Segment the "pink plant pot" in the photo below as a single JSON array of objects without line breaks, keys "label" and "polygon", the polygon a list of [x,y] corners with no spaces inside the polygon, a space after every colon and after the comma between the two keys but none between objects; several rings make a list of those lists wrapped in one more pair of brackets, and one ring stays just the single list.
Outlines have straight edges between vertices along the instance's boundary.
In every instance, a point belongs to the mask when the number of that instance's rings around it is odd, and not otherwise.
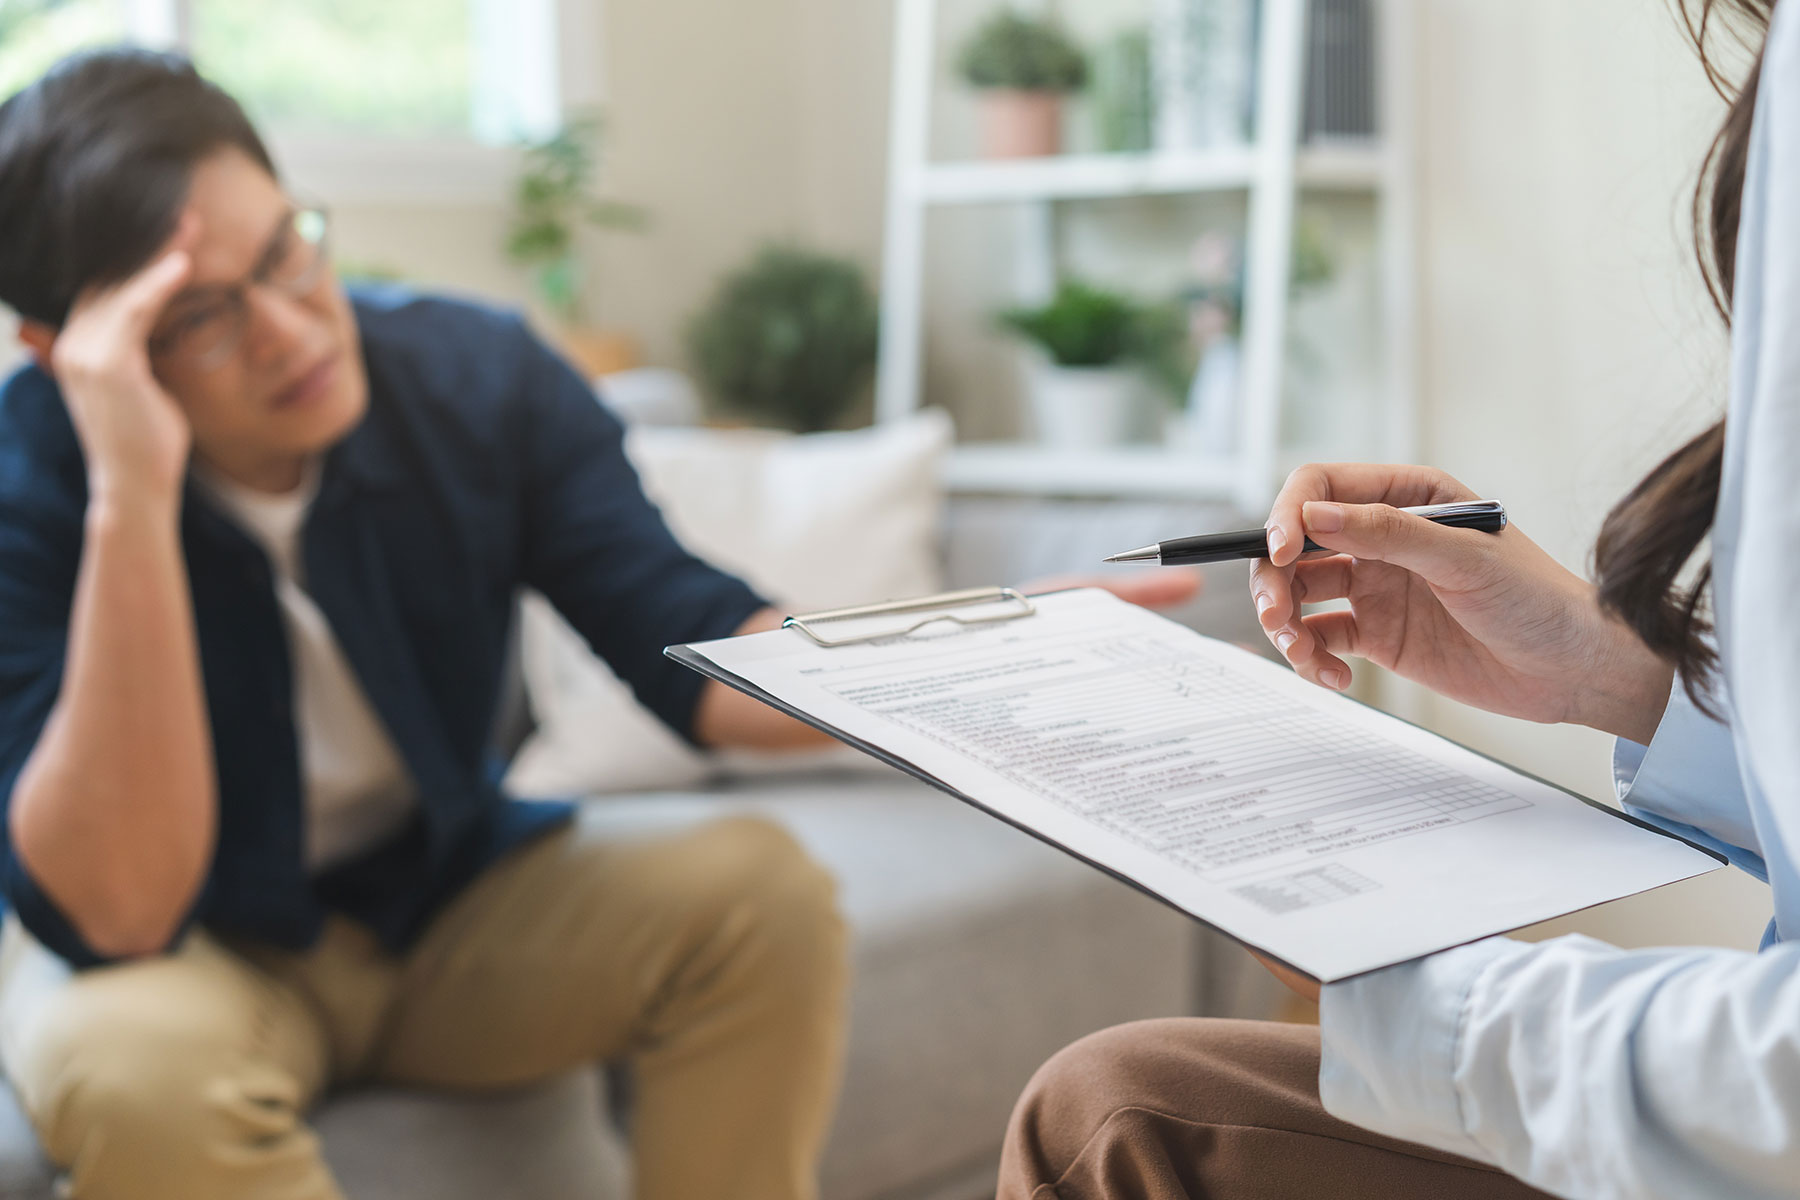
[{"label": "pink plant pot", "polygon": [[1061,143],[1062,95],[1056,92],[994,89],[982,93],[981,116],[984,155],[989,158],[1000,159],[1032,158],[1058,154]]}]

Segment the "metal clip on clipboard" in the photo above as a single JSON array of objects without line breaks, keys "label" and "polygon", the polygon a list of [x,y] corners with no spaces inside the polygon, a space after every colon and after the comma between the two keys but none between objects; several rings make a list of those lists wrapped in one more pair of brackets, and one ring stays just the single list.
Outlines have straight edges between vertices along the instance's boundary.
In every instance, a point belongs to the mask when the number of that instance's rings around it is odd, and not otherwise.
[{"label": "metal clip on clipboard", "polygon": [[[911,599],[786,616],[781,627],[797,629],[821,647],[832,648],[896,637],[906,637],[931,624],[942,622],[973,626],[1017,619],[1035,614],[1036,608],[1024,594],[1011,587],[990,587],[949,592]],[[907,626],[836,638],[825,636],[815,626],[832,622],[883,616],[901,616],[914,613],[932,613]],[[983,615],[960,614],[952,610],[988,604],[1009,606],[1002,611]]]}]

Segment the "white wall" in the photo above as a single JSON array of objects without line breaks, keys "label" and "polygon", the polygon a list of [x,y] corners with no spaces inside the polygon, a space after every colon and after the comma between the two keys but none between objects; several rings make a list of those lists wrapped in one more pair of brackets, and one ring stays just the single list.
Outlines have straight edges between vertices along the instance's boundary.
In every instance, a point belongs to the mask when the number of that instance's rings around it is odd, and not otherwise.
[{"label": "white wall", "polygon": [[[1606,508],[1655,461],[1718,413],[1723,401],[1722,333],[1703,294],[1690,252],[1687,195],[1719,108],[1665,5],[1651,0],[1425,0],[1421,34],[1421,342],[1425,456],[1484,493],[1505,499],[1518,524],[1565,563],[1582,570]],[[1753,946],[1769,911],[1765,888],[1733,872],[1583,916],[1573,924],[1630,943],[1714,941]],[[1429,698],[1415,710],[1426,724],[1590,795],[1609,794],[1608,739],[1592,731],[1529,726]]]}]

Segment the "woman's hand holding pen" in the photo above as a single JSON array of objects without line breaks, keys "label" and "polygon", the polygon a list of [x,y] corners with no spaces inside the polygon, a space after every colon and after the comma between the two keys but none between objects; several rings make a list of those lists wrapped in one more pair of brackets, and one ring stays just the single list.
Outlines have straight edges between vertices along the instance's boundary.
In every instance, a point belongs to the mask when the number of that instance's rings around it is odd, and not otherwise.
[{"label": "woman's hand holding pen", "polygon": [[[1497,534],[1441,526],[1397,508],[1476,499],[1475,494],[1441,470],[1415,466],[1316,463],[1294,471],[1275,500],[1268,523],[1271,558],[1254,563],[1249,585],[1264,631],[1301,676],[1337,691],[1349,685],[1352,673],[1344,658],[1359,656],[1454,699],[1488,710],[1539,722],[1575,722],[1647,743],[1661,718],[1673,671],[1618,620],[1600,608],[1592,585],[1561,566],[1513,525]],[[1301,615],[1300,605],[1347,598],[1349,609]],[[1305,536],[1336,553],[1299,557]]]}]

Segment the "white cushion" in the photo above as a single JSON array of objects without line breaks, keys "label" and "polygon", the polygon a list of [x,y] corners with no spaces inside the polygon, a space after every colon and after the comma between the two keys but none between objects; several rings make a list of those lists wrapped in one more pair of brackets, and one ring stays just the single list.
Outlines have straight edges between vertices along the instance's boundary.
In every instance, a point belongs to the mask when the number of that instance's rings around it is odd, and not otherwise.
[{"label": "white cushion", "polygon": [[[627,436],[627,451],[672,530],[692,552],[740,575],[785,612],[834,607],[928,593],[941,587],[938,543],[942,518],[941,459],[950,441],[950,422],[941,412],[929,411],[902,422],[851,432],[796,435],[768,431],[636,427]],[[516,756],[507,783],[514,793],[532,795],[629,791],[690,785],[722,771],[756,771],[774,757],[785,770],[798,761],[794,755],[707,756],[695,751],[646,710],[541,596],[527,596],[522,615],[522,667],[537,727]],[[806,754],[807,762],[840,764],[869,761],[846,748]]]}]

